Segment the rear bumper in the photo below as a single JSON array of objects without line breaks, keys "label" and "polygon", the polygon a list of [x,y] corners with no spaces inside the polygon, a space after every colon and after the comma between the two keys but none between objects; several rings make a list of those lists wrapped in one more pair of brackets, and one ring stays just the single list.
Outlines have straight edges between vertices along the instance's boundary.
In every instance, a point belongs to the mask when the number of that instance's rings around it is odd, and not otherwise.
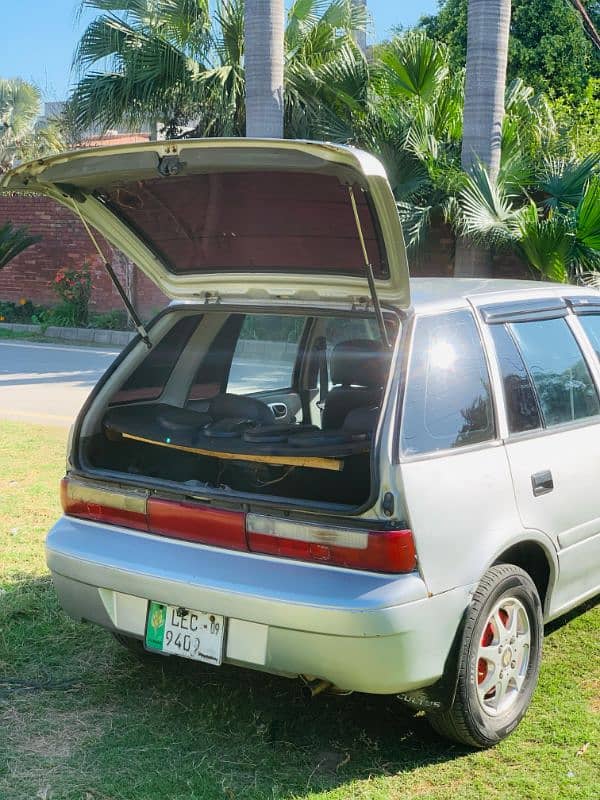
[{"label": "rear bumper", "polygon": [[419,575],[392,576],[338,569],[191,544],[114,527],[62,517],[47,538],[47,559],[62,605],[68,614],[142,639],[148,599],[224,615],[228,620],[225,661],[279,674],[315,676],[329,681],[342,688],[374,693],[404,692],[433,684],[440,676],[472,587],[460,587],[430,598]]}]

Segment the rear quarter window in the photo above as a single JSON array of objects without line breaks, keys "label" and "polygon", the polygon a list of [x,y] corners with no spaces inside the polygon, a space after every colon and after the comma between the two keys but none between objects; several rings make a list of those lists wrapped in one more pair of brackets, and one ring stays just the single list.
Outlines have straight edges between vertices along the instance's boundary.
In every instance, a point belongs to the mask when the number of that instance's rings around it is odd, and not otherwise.
[{"label": "rear quarter window", "polygon": [[470,312],[459,311],[417,319],[406,385],[401,432],[402,451],[406,455],[420,454],[477,444],[495,438],[495,431],[490,383],[485,355],[476,325]]},{"label": "rear quarter window", "polygon": [[181,318],[149,353],[144,360],[134,371],[110,402],[114,403],[155,400],[161,396],[175,365],[192,334],[196,329],[203,316],[193,315]]}]

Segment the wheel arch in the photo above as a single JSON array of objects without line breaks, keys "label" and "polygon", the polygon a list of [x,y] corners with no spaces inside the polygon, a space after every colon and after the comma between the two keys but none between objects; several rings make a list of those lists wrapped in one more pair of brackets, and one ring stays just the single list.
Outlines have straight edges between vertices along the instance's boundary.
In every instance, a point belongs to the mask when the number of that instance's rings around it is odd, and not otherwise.
[{"label": "wheel arch", "polygon": [[486,568],[500,564],[513,564],[521,568],[530,576],[536,587],[542,604],[544,619],[548,617],[552,593],[558,578],[559,570],[558,560],[555,548],[545,536],[537,532],[529,531],[514,541],[506,545],[502,551],[498,553]]}]

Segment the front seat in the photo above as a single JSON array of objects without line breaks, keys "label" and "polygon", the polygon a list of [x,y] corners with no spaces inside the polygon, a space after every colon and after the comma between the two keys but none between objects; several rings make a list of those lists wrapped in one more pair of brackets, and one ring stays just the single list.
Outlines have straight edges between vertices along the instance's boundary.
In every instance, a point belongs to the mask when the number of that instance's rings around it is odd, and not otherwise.
[{"label": "front seat", "polygon": [[330,373],[331,381],[334,385],[326,397],[323,410],[322,425],[323,430],[341,429],[349,413],[357,409],[379,409],[390,366],[391,354],[380,341],[364,339],[342,341],[334,347],[330,361]]}]

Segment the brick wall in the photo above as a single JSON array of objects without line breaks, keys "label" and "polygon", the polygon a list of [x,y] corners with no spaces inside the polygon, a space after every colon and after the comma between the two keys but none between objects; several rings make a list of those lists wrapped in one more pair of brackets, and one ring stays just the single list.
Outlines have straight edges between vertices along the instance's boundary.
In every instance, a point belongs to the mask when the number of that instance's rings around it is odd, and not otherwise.
[{"label": "brick wall", "polygon": [[[79,268],[85,263],[90,265],[93,285],[90,310],[98,312],[124,308],[122,302],[112,284],[94,247],[80,221],[65,207],[49,199],[38,196],[0,195],[0,226],[8,220],[18,226],[26,226],[31,233],[42,236],[42,240],[25,251],[0,272],[0,300],[17,301],[23,297],[37,304],[55,305],[58,301],[50,286],[59,267]],[[103,251],[111,255],[114,268],[122,283],[131,285],[134,302],[142,314],[147,315],[164,306],[166,297],[135,267],[129,266],[121,254],[115,252],[100,238]],[[130,270],[129,282],[126,272]]]},{"label": "brick wall", "polygon": [[[42,241],[25,251],[0,273],[0,300],[16,301],[24,297],[37,304],[53,305],[58,301],[49,285],[60,267],[79,267],[85,262],[91,266],[93,287],[91,305],[92,311],[105,311],[122,308],[122,303],[82,225],[69,210],[49,199],[37,196],[0,195],[0,225],[9,220],[18,225],[26,225],[32,233],[42,235]],[[410,255],[411,274],[415,276],[449,276],[453,275],[454,237],[448,226],[439,226],[432,229],[419,252]],[[124,285],[130,284],[134,304],[143,316],[148,316],[164,306],[166,299],[150,280],[135,267],[129,265],[122,255],[114,252],[106,243],[100,240],[105,251],[111,253],[115,270]],[[494,260],[495,272],[498,277],[530,278],[527,266],[510,253],[496,256]]]}]

